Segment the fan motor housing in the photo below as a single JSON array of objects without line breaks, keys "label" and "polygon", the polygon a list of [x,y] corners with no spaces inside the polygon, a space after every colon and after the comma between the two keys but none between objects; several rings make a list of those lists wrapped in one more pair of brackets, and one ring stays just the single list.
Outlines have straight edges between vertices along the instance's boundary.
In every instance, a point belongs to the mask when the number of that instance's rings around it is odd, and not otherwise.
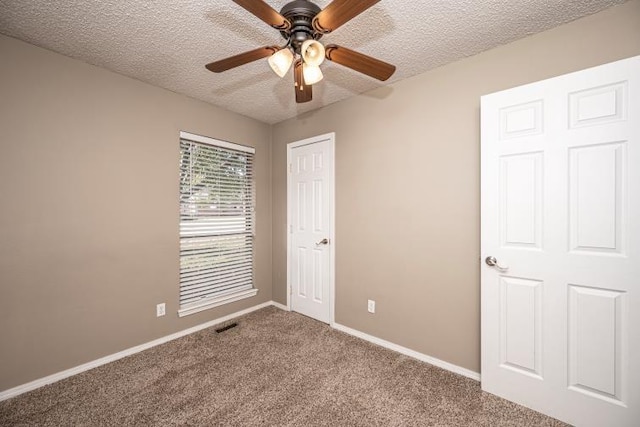
[{"label": "fan motor housing", "polygon": [[312,24],[313,18],[321,11],[320,7],[308,0],[295,0],[288,3],[282,8],[280,12],[284,17],[288,19],[291,24],[291,28],[287,31],[281,31],[281,35],[290,42],[291,47],[299,54],[301,47],[305,40],[313,39],[317,40],[321,38],[322,34],[315,31]]}]

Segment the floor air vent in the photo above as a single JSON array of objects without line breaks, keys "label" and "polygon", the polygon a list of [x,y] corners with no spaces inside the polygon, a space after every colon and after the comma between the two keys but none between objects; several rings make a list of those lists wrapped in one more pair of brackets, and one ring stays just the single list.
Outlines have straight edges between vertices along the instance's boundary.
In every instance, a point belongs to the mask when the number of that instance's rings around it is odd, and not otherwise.
[{"label": "floor air vent", "polygon": [[235,322],[225,326],[215,329],[216,333],[221,333],[226,331],[237,326],[238,324]]}]

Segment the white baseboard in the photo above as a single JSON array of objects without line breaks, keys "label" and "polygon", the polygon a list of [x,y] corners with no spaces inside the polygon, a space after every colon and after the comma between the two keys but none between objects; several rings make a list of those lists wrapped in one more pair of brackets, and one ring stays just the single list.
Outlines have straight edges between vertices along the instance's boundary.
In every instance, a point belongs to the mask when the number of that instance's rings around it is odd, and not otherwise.
[{"label": "white baseboard", "polygon": [[273,301],[271,301],[271,304],[277,308],[278,308],[285,311],[290,311],[290,310],[287,306],[277,302]]},{"label": "white baseboard", "polygon": [[[230,320],[268,306],[274,306],[282,310],[290,311],[288,307],[274,301],[269,301],[193,327],[175,333],[86,363],[0,392],[0,401],[5,400],[36,389],[45,385],[50,384],[97,367],[117,360],[199,331]],[[400,353],[478,381],[480,380],[480,374],[458,366],[432,357],[350,328],[334,322],[333,327],[338,330]]]},{"label": "white baseboard", "polygon": [[45,385],[53,383],[72,376],[120,359],[182,337],[241,316],[268,306],[274,305],[279,308],[286,307],[272,301],[269,301],[231,314],[172,334],[101,358],[48,376],[0,392],[0,401],[2,401],[36,389]]},{"label": "white baseboard", "polygon": [[416,359],[477,381],[480,381],[480,373],[475,372],[470,370],[430,356],[418,352],[362,332],[334,322],[333,327],[338,330],[386,348]]}]

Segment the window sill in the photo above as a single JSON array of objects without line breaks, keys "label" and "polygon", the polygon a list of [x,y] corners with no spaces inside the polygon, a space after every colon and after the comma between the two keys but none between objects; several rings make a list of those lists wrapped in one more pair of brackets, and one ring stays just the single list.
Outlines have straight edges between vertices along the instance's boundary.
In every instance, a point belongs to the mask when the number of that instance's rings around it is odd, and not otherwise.
[{"label": "window sill", "polygon": [[214,298],[201,302],[191,304],[191,305],[181,309],[178,312],[178,316],[182,317],[200,312],[208,309],[254,296],[258,293],[258,289],[250,289],[235,293]]}]

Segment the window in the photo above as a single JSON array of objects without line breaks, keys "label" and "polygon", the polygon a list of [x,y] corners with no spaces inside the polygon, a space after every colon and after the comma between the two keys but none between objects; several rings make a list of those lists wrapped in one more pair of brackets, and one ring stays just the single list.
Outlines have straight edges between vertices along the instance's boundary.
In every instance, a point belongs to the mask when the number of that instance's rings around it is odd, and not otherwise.
[{"label": "window", "polygon": [[253,170],[255,149],[182,132],[180,136],[180,302],[179,317],[255,295],[257,291],[253,286],[254,193]]}]

